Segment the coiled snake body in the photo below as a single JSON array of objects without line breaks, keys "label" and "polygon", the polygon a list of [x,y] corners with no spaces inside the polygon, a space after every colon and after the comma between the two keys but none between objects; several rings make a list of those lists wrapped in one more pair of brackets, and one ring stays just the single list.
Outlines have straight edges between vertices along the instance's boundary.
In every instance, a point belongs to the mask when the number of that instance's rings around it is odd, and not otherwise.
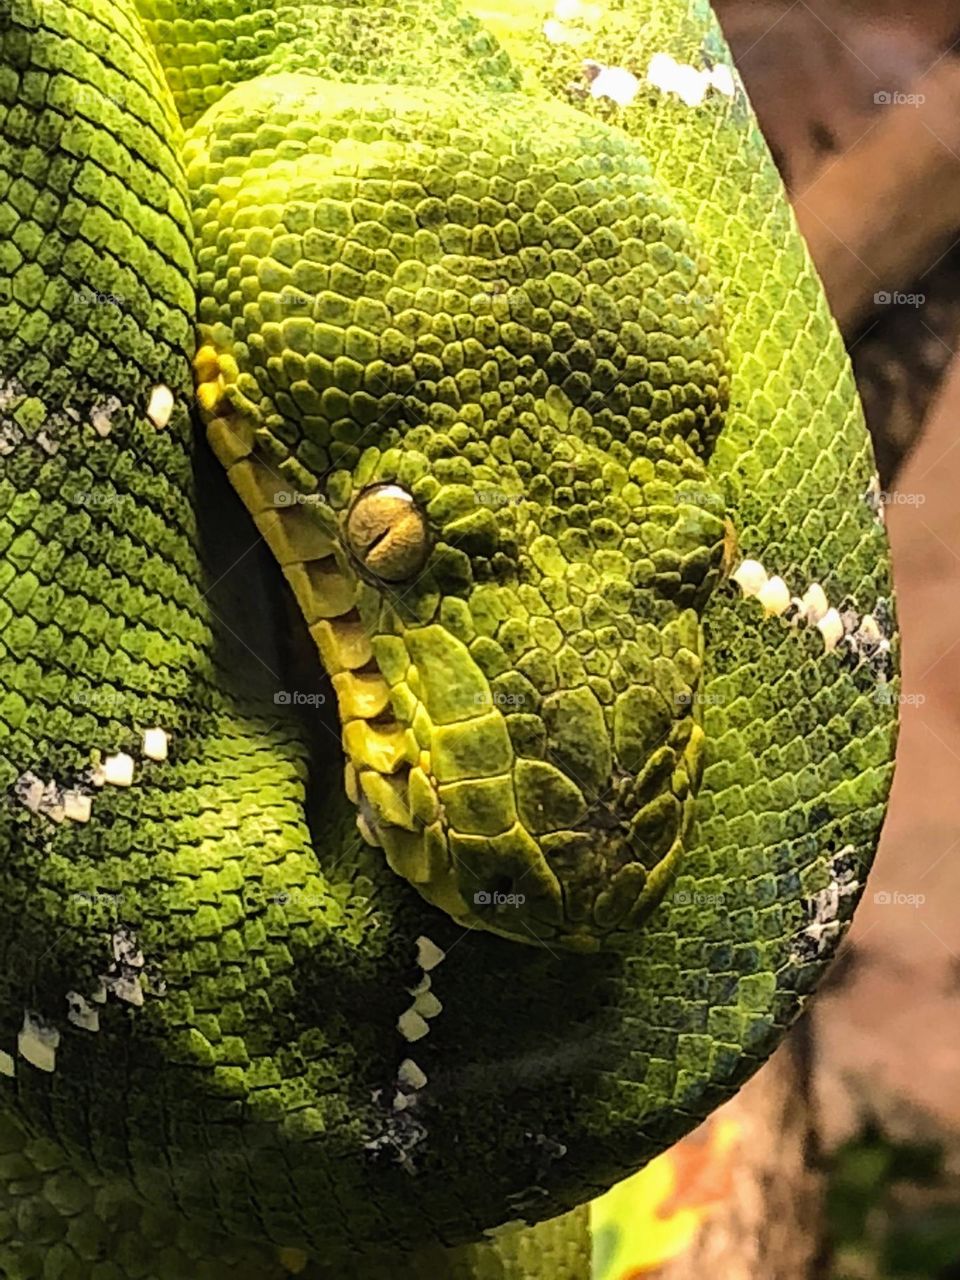
[{"label": "coiled snake body", "polygon": [[491,4],[478,14],[449,2],[256,4],[253,0],[11,0],[0,19],[0,770],[7,797],[0,813],[0,1267],[12,1278],[320,1274],[583,1275],[583,1215],[472,1248],[481,1233],[507,1221],[541,1222],[573,1208],[671,1143],[735,1088],[773,1048],[831,955],[856,902],[884,811],[895,733],[895,640],[883,529],[870,500],[872,461],[845,356],[718,29],[704,3]]}]

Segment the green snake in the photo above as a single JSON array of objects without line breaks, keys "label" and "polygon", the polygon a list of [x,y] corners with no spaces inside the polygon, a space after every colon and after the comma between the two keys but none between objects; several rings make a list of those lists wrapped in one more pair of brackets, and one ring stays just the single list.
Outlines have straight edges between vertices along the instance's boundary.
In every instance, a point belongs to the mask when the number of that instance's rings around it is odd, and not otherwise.
[{"label": "green snake", "polygon": [[845,354],[717,24],[703,0],[290,2],[239,0],[3,0],[0,34],[0,1273],[8,1280],[216,1280],[229,1276],[588,1277],[586,1202],[678,1139],[747,1079],[785,1033],[834,951],[863,887],[889,792],[897,715],[896,632],[873,461]]}]

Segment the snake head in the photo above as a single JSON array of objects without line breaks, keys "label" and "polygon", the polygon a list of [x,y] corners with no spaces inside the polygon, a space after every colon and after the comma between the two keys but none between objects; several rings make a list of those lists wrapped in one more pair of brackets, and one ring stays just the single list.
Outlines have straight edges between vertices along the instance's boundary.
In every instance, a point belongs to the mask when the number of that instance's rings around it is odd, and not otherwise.
[{"label": "snake head", "polygon": [[556,104],[520,102],[500,120],[464,123],[450,95],[396,88],[336,86],[288,75],[217,107],[187,149],[198,206],[203,321],[196,379],[211,442],[291,585],[339,701],[348,790],[364,837],[382,846],[391,867],[455,920],[526,941],[593,949],[636,927],[660,901],[682,857],[705,753],[697,693],[703,659],[702,612],[724,569],[725,505],[707,468],[726,404],[725,358],[720,314],[690,232],[663,198],[636,148],[615,130]]}]

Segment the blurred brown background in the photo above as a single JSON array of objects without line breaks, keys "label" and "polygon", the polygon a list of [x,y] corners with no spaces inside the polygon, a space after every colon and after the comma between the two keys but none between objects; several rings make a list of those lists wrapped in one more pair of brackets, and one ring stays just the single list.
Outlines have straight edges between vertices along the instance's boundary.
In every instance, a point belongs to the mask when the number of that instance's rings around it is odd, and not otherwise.
[{"label": "blurred brown background", "polygon": [[875,444],[893,553],[903,645],[902,740],[891,806],[875,870],[841,958],[789,1043],[743,1092],[693,1139],[705,1153],[704,1131],[732,1116],[742,1133],[719,1197],[716,1157],[701,1156],[701,1174],[690,1182],[691,1152],[682,1157],[688,1205],[709,1205],[698,1240],[680,1257],[649,1274],[674,1278],[716,1274],[724,1280],[960,1280],[960,358],[960,0],[783,0],[713,0],[847,340]]}]

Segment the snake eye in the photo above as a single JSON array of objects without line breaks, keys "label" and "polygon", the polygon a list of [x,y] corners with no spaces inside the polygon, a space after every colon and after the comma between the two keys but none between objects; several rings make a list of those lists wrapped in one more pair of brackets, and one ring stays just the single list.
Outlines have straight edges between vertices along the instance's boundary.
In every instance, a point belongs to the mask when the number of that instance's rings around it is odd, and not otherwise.
[{"label": "snake eye", "polygon": [[346,536],[351,552],[368,572],[384,581],[399,582],[408,579],[424,565],[429,551],[429,538],[426,518],[409,493],[398,485],[380,484],[369,488],[360,493],[350,509],[346,523]]}]

